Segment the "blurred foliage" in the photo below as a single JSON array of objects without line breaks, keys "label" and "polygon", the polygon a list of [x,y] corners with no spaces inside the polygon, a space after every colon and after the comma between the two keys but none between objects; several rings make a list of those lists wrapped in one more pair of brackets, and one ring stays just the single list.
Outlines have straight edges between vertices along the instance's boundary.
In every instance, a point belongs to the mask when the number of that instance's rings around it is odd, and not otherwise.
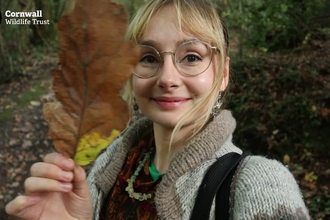
[{"label": "blurred foliage", "polygon": [[329,21],[330,17],[328,10],[330,7],[330,1],[326,0],[280,0],[276,1],[268,0],[235,0],[231,1],[223,0],[213,0],[218,6],[230,29],[234,29],[238,35],[240,54],[242,56],[245,48],[252,48],[264,51],[276,51],[298,47],[313,37],[322,37],[324,29],[330,27]]},{"label": "blurred foliage", "polygon": [[294,65],[289,62],[279,62],[273,61],[265,57],[259,57],[259,58],[239,60],[233,63],[234,87],[229,95],[229,108],[232,109],[238,123],[236,131],[235,140],[242,147],[266,154],[273,153],[282,156],[285,154],[293,154],[295,150],[305,148],[312,149],[329,155],[330,139],[329,135],[330,127],[330,63],[320,65],[321,69],[317,63],[312,64],[306,60]]},{"label": "blurred foliage", "polygon": [[316,195],[318,196],[313,197],[310,203],[309,209],[311,213],[317,213],[313,216],[314,218],[315,219],[328,219],[330,212],[330,195],[324,196],[320,195]]},{"label": "blurred foliage", "polygon": [[39,0],[27,0],[21,1],[1,0],[0,10],[3,16],[6,10],[21,12],[19,11],[27,12],[39,10],[42,10],[44,20],[50,20],[50,25],[8,25],[4,20],[4,15],[3,17],[3,21],[0,27],[0,84],[9,82],[15,80],[24,74],[24,67],[31,61],[27,59],[32,52],[36,52],[35,48],[46,47],[50,49],[57,45],[57,22],[67,7],[68,3],[75,0],[51,0],[47,1]]}]

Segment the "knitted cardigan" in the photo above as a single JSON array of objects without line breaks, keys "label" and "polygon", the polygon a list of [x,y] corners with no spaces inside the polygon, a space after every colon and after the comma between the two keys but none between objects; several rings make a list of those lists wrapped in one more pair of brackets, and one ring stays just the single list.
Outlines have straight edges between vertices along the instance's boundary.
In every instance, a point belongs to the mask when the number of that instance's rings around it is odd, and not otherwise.
[{"label": "knitted cardigan", "polygon": [[[160,219],[176,220],[180,219],[189,220],[195,201],[199,186],[208,168],[219,157],[229,152],[243,152],[232,143],[232,134],[236,126],[236,122],[229,111],[223,110],[202,132],[191,140],[187,147],[176,154],[161,181],[156,191],[155,198],[156,208]],[[294,178],[287,168],[277,161],[258,156],[248,156],[239,166],[231,184],[230,201],[230,219],[238,220],[243,219],[282,220],[297,219],[301,220],[310,219],[308,211],[305,205],[299,188]],[[152,122],[146,118],[142,118],[129,127],[121,137],[116,139],[96,161],[89,173],[88,180],[94,211],[94,220],[99,219],[99,213],[107,195],[114,184],[118,175],[122,168],[128,150],[143,137],[153,132]],[[209,219],[215,219],[215,202],[213,202]]]}]

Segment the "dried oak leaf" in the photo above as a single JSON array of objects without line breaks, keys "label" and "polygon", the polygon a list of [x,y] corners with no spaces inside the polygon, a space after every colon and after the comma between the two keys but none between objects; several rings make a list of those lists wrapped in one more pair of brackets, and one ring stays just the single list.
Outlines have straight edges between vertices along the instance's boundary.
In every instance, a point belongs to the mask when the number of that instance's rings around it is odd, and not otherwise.
[{"label": "dried oak leaf", "polygon": [[58,25],[61,50],[59,67],[51,72],[53,88],[57,102],[46,103],[43,108],[43,114],[49,126],[49,134],[54,143],[56,150],[66,156],[73,158],[81,165],[85,165],[93,161],[100,152],[126,127],[129,117],[128,105],[121,99],[119,93],[125,81],[130,77],[133,66],[138,62],[137,49],[134,43],[129,41],[124,41],[128,20],[127,13],[123,7],[108,0],[88,1],[78,0],[72,13],[61,17]]}]

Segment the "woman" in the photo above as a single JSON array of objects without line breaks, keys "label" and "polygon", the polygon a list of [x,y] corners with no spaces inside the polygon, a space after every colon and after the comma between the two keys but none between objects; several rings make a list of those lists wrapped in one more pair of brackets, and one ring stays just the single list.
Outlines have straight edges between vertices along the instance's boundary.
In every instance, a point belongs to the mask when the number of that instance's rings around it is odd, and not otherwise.
[{"label": "woman", "polygon": [[[236,123],[229,110],[220,110],[222,99],[228,85],[229,71],[228,38],[225,26],[212,5],[205,0],[151,0],[140,9],[128,28],[127,38],[136,41],[140,48],[141,54],[139,62],[134,69],[132,77],[126,88],[124,97],[131,105],[134,113],[140,112],[145,116],[137,121],[99,157],[91,171],[87,181],[83,169],[75,165],[73,161],[55,153],[46,156],[43,163],[34,164],[31,169],[31,177],[25,181],[26,195],[18,197],[6,206],[6,212],[27,219],[189,219],[193,208],[200,184],[208,168],[216,159],[229,152],[243,152],[231,142]],[[240,164],[231,186],[230,199],[230,219],[309,219],[308,211],[305,206],[299,189],[293,177],[285,167],[276,161],[257,156],[249,156]],[[214,205],[209,218],[214,219]]]}]

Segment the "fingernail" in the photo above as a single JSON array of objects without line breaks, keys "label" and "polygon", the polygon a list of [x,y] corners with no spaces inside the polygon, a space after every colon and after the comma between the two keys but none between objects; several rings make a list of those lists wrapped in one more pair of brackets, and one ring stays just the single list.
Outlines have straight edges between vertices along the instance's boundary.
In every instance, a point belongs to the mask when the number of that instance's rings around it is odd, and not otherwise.
[{"label": "fingernail", "polygon": [[70,191],[72,188],[72,184],[70,183],[61,183],[61,188],[65,191]]}]

